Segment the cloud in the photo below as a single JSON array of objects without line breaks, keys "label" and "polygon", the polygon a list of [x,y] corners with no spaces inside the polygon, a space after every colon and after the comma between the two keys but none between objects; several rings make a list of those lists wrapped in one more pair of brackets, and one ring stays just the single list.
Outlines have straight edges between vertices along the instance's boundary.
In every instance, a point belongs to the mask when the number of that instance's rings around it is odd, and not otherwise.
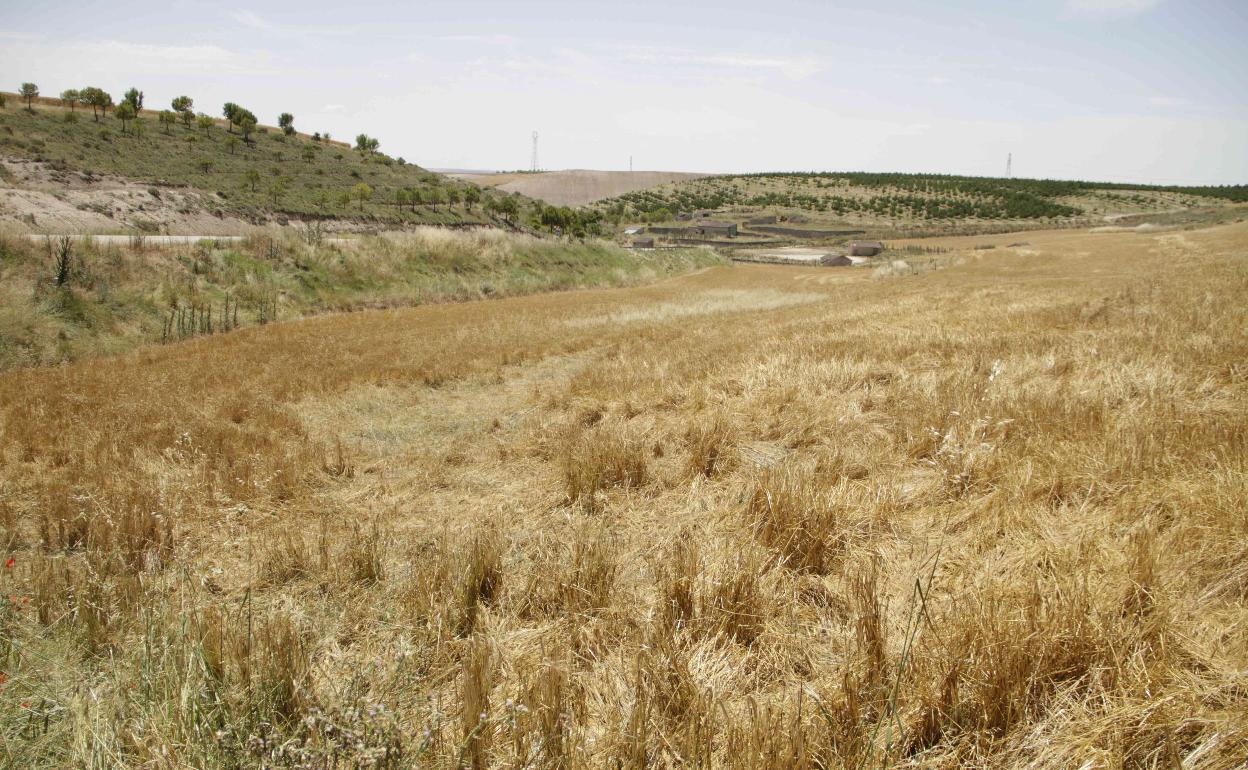
[{"label": "cloud", "polygon": [[514,36],[506,34],[461,34],[457,35],[448,35],[437,37],[438,40],[450,42],[479,43],[506,46],[514,45],[519,42],[518,38]]},{"label": "cloud", "polygon": [[931,124],[925,123],[913,123],[909,124],[899,125],[888,133],[894,136],[918,136],[928,133],[932,128]]},{"label": "cloud", "polygon": [[266,62],[269,57],[264,53],[244,53],[209,44],[179,46],[129,42],[113,40],[77,44],[76,48],[87,56],[87,60],[124,62],[134,68],[155,67],[178,69],[198,69],[209,67],[219,70],[257,72],[256,67]]},{"label": "cloud", "polygon": [[938,86],[942,86],[950,84],[952,82],[950,78],[942,75],[932,75],[927,78],[927,82],[931,85]]},{"label": "cloud", "polygon": [[727,55],[714,55],[710,56],[693,57],[693,62],[740,69],[766,70],[777,71],[792,79],[804,79],[818,73],[824,68],[822,63],[810,57],[792,59]]},{"label": "cloud", "polygon": [[1066,0],[1066,11],[1075,16],[1089,18],[1102,18],[1119,17],[1135,15],[1149,11],[1160,4],[1163,0]]},{"label": "cloud", "polygon": [[1149,106],[1160,107],[1176,107],[1182,104],[1184,100],[1173,97],[1159,95],[1150,97],[1148,100]]},{"label": "cloud", "polygon": [[327,104],[321,108],[321,113],[332,113],[341,112],[346,109],[345,105],[339,104]]},{"label": "cloud", "polygon": [[705,66],[728,69],[778,73],[795,80],[807,79],[825,69],[827,63],[814,57],[780,57],[730,53],[718,53],[706,54],[687,51],[661,51],[650,49],[633,49],[625,53],[625,58],[635,62],[676,66]]},{"label": "cloud", "polygon": [[615,116],[617,126],[633,136],[661,138],[679,137],[683,141],[691,138],[702,139],[712,136],[736,136],[756,130],[756,120],[733,111],[712,107],[679,108],[656,105],[645,105],[622,111]]},{"label": "cloud", "polygon": [[236,21],[242,25],[256,29],[265,30],[270,30],[274,26],[255,13],[249,10],[233,11],[230,16]]}]

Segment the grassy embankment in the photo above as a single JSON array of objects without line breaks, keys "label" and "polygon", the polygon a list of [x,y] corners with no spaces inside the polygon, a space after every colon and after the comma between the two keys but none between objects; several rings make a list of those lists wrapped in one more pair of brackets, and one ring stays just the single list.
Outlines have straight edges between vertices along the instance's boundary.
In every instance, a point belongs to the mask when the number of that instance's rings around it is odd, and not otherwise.
[{"label": "grassy embankment", "polygon": [[208,240],[189,245],[153,245],[136,239],[129,245],[86,240],[69,242],[68,262],[58,283],[59,240],[32,241],[23,235],[0,236],[0,369],[59,362],[85,356],[116,353],[141,345],[329,312],[497,297],[564,289],[632,285],[723,261],[708,250],[635,252],[608,243],[555,241],[491,230],[456,232],[426,228],[414,232],[311,245],[288,231],[275,230],[237,242]]},{"label": "grassy embankment", "polygon": [[0,516],[5,604],[0,610],[0,764],[15,767],[355,767],[1094,768],[1240,769],[1248,752],[1248,378],[1246,224],[1187,233],[1036,234],[1026,247],[952,251],[923,274],[755,266],[712,270],[629,291],[590,291],[323,317],[190,341],[108,360],[0,374]]}]

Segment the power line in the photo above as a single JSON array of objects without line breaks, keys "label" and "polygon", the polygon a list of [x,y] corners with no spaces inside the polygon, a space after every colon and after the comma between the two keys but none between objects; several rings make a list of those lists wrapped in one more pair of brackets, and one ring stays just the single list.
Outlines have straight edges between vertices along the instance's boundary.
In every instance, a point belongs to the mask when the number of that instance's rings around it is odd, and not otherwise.
[{"label": "power line", "polygon": [[539,133],[536,131],[532,131],[532,138],[531,171],[535,172],[539,170],[538,145]]}]

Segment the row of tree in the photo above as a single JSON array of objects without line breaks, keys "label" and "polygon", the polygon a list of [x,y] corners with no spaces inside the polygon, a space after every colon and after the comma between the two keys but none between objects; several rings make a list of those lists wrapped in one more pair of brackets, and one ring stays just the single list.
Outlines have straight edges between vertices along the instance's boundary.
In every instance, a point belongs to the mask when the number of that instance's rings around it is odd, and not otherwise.
[{"label": "row of tree", "polygon": [[[116,117],[123,121],[123,133],[127,122],[138,117],[144,105],[144,93],[133,87],[126,91],[120,103],[115,103],[111,94],[99,87],[89,86],[63,90],[59,96],[61,102],[73,112],[77,106],[90,107],[96,122],[112,108]],[[231,133],[237,126],[246,141],[259,123],[254,113],[232,102],[227,102],[222,109]],[[179,118],[188,128],[196,117],[193,98],[182,94],[171,101],[171,110],[162,110],[158,116],[162,125],[173,125]],[[27,82],[20,85],[19,93],[27,105],[27,110],[33,110],[33,102],[41,95],[37,84]],[[285,135],[290,136],[296,133],[294,126],[294,116],[287,111],[279,115],[278,124]],[[358,148],[367,152],[376,152],[379,142],[362,134],[358,141],[363,144]],[[212,121],[208,116],[198,113],[199,125],[202,129],[205,121]]]}]

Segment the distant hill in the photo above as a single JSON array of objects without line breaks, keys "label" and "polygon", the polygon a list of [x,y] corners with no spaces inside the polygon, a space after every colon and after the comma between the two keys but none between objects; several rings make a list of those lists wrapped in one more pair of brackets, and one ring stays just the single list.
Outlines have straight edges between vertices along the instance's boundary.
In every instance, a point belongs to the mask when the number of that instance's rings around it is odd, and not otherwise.
[{"label": "distant hill", "polygon": [[482,186],[520,194],[558,206],[582,206],[607,198],[670,183],[701,178],[705,174],[652,171],[619,171],[563,170],[538,172],[448,172],[450,176]]},{"label": "distant hill", "polygon": [[1218,207],[1248,202],[1248,186],[1200,187],[1167,187],[1072,181],[988,178],[939,175],[829,172],[825,173],[779,173],[713,176],[670,183],[648,189],[628,192],[593,204],[611,220],[665,222],[684,215],[706,212],[730,217],[768,217],[820,226],[850,226],[882,233],[955,226],[1030,227],[1068,223],[1093,223],[1111,221],[1124,217]]},{"label": "distant hill", "polygon": [[212,234],[231,229],[239,222],[259,224],[296,218],[332,218],[346,226],[367,226],[508,224],[505,220],[520,220],[531,202],[445,177],[377,151],[359,150],[340,142],[260,125],[246,137],[220,119],[162,124],[159,111],[143,109],[136,120],[122,122],[114,109],[97,118],[90,107],[69,109],[53,99],[39,99],[30,113],[17,95],[9,93],[0,115],[0,177],[8,189],[0,189],[0,221],[34,230],[58,227],[91,231],[123,230],[174,231],[196,228]]}]

